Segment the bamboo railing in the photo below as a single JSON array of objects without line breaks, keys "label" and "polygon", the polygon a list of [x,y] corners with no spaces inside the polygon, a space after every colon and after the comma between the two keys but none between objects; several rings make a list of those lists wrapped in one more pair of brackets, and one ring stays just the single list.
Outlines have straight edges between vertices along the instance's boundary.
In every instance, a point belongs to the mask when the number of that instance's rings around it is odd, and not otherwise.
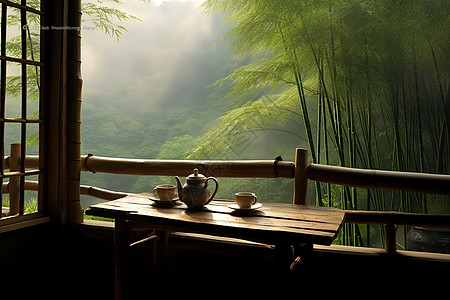
[{"label": "bamboo railing", "polygon": [[[155,160],[133,159],[112,158],[89,155],[81,158],[80,170],[85,171],[116,174],[162,176],[172,176],[192,173],[193,168],[198,168],[201,173],[207,176],[223,177],[262,178],[293,178],[296,182],[295,186],[297,194],[294,198],[294,204],[307,204],[305,182],[312,180],[327,183],[365,188],[400,190],[425,193],[450,195],[450,175],[389,171],[350,168],[313,164],[307,164],[305,159],[307,152],[302,149],[297,149],[296,161],[256,160],[237,160],[231,161],[219,160],[215,161],[173,160]],[[102,198],[113,199],[117,196],[121,196],[125,194],[87,186],[82,186],[80,193]],[[26,168],[39,168],[39,156],[26,156],[25,161]],[[11,157],[5,157],[3,161],[4,170],[11,168]],[[37,185],[30,183],[26,187],[37,187]],[[3,185],[3,191],[9,183]]]},{"label": "bamboo railing", "polygon": [[289,162],[279,161],[276,172],[274,168],[274,160],[251,160],[219,161],[169,160],[155,160],[125,159],[111,158],[87,155],[81,159],[81,171],[86,171],[117,174],[140,175],[165,176],[186,175],[192,173],[194,168],[200,169],[198,171],[206,176],[225,177],[251,177],[272,178],[277,177],[290,178],[294,178],[294,171],[295,167],[294,162]]},{"label": "bamboo railing", "polygon": [[450,175],[433,174],[406,172],[361,169],[341,167],[326,165],[312,164],[308,166],[306,177],[310,180],[348,186],[375,189],[385,189],[434,194],[443,194],[450,195]]},{"label": "bamboo railing", "polygon": [[[308,180],[312,180],[327,183],[364,188],[399,190],[414,192],[450,195],[450,175],[374,170],[348,168],[307,163],[307,150],[297,148],[295,161],[265,160],[204,161],[184,160],[153,160],[113,158],[94,156],[90,154],[80,159],[80,170],[93,172],[118,174],[163,176],[186,175],[192,173],[193,168],[198,168],[201,173],[207,176],[224,177],[293,178],[295,182],[293,204],[307,204],[307,190]],[[391,253],[396,252],[395,231],[394,224],[450,228],[450,215],[430,215],[384,211],[346,211],[346,222],[361,224],[386,224],[386,250]],[[80,185],[80,191],[81,195],[88,195],[106,200],[113,200],[126,196],[126,193],[115,192],[90,186]],[[26,167],[35,168],[40,164],[38,157],[28,155],[25,159]],[[25,181],[25,189],[38,190],[38,183]],[[11,167],[10,157],[6,157],[3,161],[3,165],[6,170]],[[8,191],[8,184],[2,186],[3,193]]]}]

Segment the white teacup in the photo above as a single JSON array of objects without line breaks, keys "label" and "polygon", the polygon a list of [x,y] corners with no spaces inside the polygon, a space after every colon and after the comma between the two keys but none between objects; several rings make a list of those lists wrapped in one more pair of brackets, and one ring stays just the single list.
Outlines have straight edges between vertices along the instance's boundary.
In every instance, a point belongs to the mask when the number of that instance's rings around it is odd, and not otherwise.
[{"label": "white teacup", "polygon": [[157,185],[153,190],[153,194],[163,201],[169,201],[175,199],[176,196],[175,191],[176,187],[174,185],[168,184],[160,184],[162,185]]},{"label": "white teacup", "polygon": [[254,203],[255,204],[257,201],[257,196],[254,194],[256,193],[246,192],[239,192],[235,194],[236,200],[236,204],[242,209],[250,209]]}]

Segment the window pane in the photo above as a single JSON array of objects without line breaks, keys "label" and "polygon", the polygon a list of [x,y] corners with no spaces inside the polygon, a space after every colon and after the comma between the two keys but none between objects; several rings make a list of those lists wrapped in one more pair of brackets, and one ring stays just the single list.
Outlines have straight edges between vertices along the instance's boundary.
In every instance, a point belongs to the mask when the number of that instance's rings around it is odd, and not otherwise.
[{"label": "window pane", "polygon": [[38,184],[38,178],[37,174],[32,176],[26,176],[25,179],[25,194],[24,201],[25,199],[24,210],[24,214],[34,213],[38,211],[38,206],[39,208],[38,201],[38,194],[37,190]]},{"label": "window pane", "polygon": [[9,156],[10,152],[11,144],[18,143],[20,143],[21,137],[21,124],[17,123],[5,123],[5,156]]},{"label": "window pane", "polygon": [[40,0],[27,0],[26,4],[27,6],[37,10],[40,10],[41,5]]},{"label": "window pane", "polygon": [[39,120],[39,107],[40,85],[40,66],[27,65],[27,93],[28,91],[27,98],[27,119],[34,120]]},{"label": "window pane", "polygon": [[9,62],[7,63],[6,82],[6,94],[5,113],[5,117],[10,118],[17,118],[21,116],[21,101],[22,91],[21,70],[21,66],[19,63]]},{"label": "window pane", "polygon": [[[25,125],[27,126],[26,131],[27,131],[26,144],[27,142],[26,151],[26,155],[39,155],[39,124],[33,123]],[[35,169],[37,168],[32,168]]]},{"label": "window pane", "polygon": [[20,33],[21,23],[20,10],[15,8],[9,7],[7,9],[7,24],[6,47],[6,55],[11,57],[18,58],[22,58],[22,48],[21,37]]},{"label": "window pane", "polygon": [[24,34],[26,34],[27,40],[27,59],[34,61],[40,61],[40,16],[33,13],[27,12],[27,24]]},{"label": "window pane", "polygon": [[[1,217],[6,217],[9,213],[9,196],[7,192],[3,193],[3,186],[2,189],[2,210]],[[9,182],[9,178],[5,178],[4,180],[3,178],[3,185],[5,185],[6,186]]]}]

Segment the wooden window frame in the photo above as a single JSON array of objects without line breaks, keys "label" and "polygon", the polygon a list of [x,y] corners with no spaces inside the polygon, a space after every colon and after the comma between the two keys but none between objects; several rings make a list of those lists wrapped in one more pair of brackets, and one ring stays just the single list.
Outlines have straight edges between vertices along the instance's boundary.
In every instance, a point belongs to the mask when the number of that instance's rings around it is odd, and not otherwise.
[{"label": "wooden window frame", "polygon": [[[0,166],[0,184],[2,188],[2,194],[7,191],[10,195],[10,207],[8,216],[0,216],[0,232],[50,221],[46,211],[44,187],[46,173],[43,159],[39,159],[37,164],[30,166],[26,165],[26,150],[27,124],[39,124],[39,155],[43,154],[45,147],[45,110],[46,105],[43,85],[44,81],[45,67],[43,52],[45,54],[45,30],[43,30],[44,18],[44,7],[42,3],[39,10],[26,5],[26,0],[21,0],[20,4],[15,2],[0,0],[1,9],[0,52],[0,138],[2,145],[0,149],[3,162]],[[21,107],[20,118],[9,118],[5,116],[7,79],[7,64],[12,62],[19,64],[21,76]],[[6,49],[7,35],[8,29],[12,29],[8,23],[8,12],[11,8],[20,10],[20,24],[21,54],[20,58],[9,56]],[[28,75],[26,69],[30,66],[39,67],[39,119],[30,119],[27,115],[28,102],[29,98],[27,83]],[[27,18],[27,14],[36,14],[40,19],[40,60],[35,60],[34,54],[30,59],[28,52],[29,35]],[[32,175],[39,175],[38,187],[37,212],[25,214],[25,192],[26,178]],[[11,152],[9,157],[5,157],[5,133],[5,127],[6,123],[18,124],[20,128],[20,144],[11,144]],[[9,178],[9,182],[3,186],[5,178]],[[4,205],[0,197],[0,206]]]},{"label": "wooden window frame", "polygon": [[[83,211],[80,205],[80,161],[81,89],[82,82],[81,75],[81,0],[41,0],[41,7],[40,11],[26,6],[26,0],[21,0],[20,4],[4,0],[0,0],[2,7],[10,6],[24,11],[23,16],[29,12],[41,14],[40,59],[38,63],[30,61],[24,56],[17,58],[6,56],[6,48],[0,55],[0,71],[4,79],[6,74],[4,69],[9,60],[26,66],[39,64],[40,70],[40,89],[39,120],[28,120],[25,112],[20,118],[5,119],[4,111],[5,95],[6,79],[1,80],[0,104],[0,140],[3,141],[2,150],[4,162],[0,168],[0,178],[19,176],[39,175],[38,189],[39,205],[38,212],[31,214],[23,214],[23,207],[17,215],[0,219],[0,232],[2,232],[50,221],[57,226],[63,227],[68,223],[83,223]],[[4,158],[4,124],[9,122],[16,122],[22,125],[21,146],[21,153],[25,153],[26,148],[26,123],[39,123],[39,156],[38,160],[21,155],[19,171],[6,173],[8,159]],[[29,183],[19,183],[19,192],[26,190]],[[3,26],[3,37],[0,37],[5,43],[7,27]],[[25,167],[25,162],[36,168],[30,170]],[[21,25],[26,25],[26,18],[24,18]],[[1,13],[7,16],[7,11]],[[25,92],[27,86],[22,86]],[[22,40],[27,38],[22,35]]]}]

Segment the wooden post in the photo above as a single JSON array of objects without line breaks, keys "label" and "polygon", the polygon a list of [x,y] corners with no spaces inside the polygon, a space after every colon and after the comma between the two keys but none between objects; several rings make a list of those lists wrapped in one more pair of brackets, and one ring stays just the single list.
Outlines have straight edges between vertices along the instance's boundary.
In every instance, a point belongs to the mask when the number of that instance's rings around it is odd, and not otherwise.
[{"label": "wooden post", "polygon": [[[20,200],[20,191],[19,186],[20,176],[13,176],[9,178],[9,194],[10,210],[9,215],[14,215],[19,214]],[[20,142],[19,143],[11,144],[10,151],[10,172],[19,172],[20,170],[21,146]]]},{"label": "wooden post", "polygon": [[[46,209],[55,224],[64,226],[66,222],[66,198],[67,193],[66,189],[67,183],[65,179],[66,169],[66,152],[65,134],[66,124],[65,115],[66,89],[67,85],[66,80],[66,68],[63,62],[66,58],[66,31],[62,30],[46,30],[44,43],[40,45],[45,47],[45,51],[40,51],[43,55],[46,63],[42,78],[43,82],[41,92],[45,92],[45,96],[40,100],[40,112],[42,119],[46,120],[43,133],[39,138],[45,140],[46,147],[43,152],[40,149],[40,164],[47,173],[42,182],[40,182],[43,188],[44,198],[47,199]],[[44,26],[51,28],[51,26],[60,27],[67,26],[66,18],[66,9],[67,1],[60,1],[44,0],[43,2],[46,12],[44,20]]]},{"label": "wooden post", "polygon": [[396,252],[396,231],[395,224],[386,224],[385,227],[385,248],[388,254],[395,254]]},{"label": "wooden post", "polygon": [[308,180],[307,176],[308,160],[308,154],[306,149],[296,148],[295,165],[295,173],[294,196],[293,203],[296,204],[307,205],[307,198]]}]

